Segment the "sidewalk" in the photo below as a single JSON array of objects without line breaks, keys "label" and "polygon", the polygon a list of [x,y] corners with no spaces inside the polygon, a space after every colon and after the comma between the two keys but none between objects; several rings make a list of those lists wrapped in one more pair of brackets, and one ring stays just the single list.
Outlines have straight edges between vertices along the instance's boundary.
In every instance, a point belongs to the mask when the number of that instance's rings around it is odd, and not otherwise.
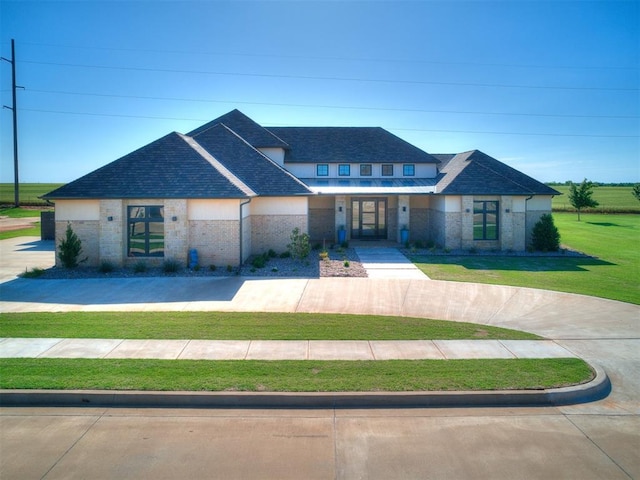
[{"label": "sidewalk", "polygon": [[369,278],[404,279],[427,279],[429,278],[396,248],[388,247],[355,247],[355,250]]},{"label": "sidewalk", "polygon": [[460,359],[565,358],[576,356],[555,342],[547,340],[464,340],[344,341],[304,340],[281,341],[269,340],[156,340],[59,338],[2,338],[0,342],[0,358],[109,358],[191,360],[356,360],[372,361],[379,360]]}]

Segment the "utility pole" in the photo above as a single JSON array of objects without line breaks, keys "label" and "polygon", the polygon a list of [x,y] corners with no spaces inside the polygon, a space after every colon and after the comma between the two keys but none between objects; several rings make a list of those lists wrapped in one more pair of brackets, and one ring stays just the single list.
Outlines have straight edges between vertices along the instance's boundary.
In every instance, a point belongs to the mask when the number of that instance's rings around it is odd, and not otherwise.
[{"label": "utility pole", "polygon": [[17,88],[16,81],[15,43],[14,38],[11,41],[11,60],[1,57],[1,59],[11,63],[12,67],[12,107],[4,106],[6,108],[11,109],[13,114],[13,136],[14,158],[14,199],[15,207],[19,207],[19,184],[18,161],[18,147],[17,124],[17,116],[16,93]]}]

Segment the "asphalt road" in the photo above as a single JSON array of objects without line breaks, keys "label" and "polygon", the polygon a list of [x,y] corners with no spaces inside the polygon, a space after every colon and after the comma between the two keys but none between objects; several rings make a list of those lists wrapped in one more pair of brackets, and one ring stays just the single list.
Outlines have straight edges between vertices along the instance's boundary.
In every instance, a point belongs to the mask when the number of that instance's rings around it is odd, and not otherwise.
[{"label": "asphalt road", "polygon": [[[197,409],[4,408],[0,410],[0,479],[13,479],[210,478],[375,479],[416,478],[467,479],[640,479],[640,307],[591,297],[519,288],[419,280],[383,279],[221,280],[191,279],[130,284],[89,282],[47,281],[48,288],[35,291],[29,281],[8,279],[0,287],[1,311],[29,311],[136,309],[188,310],[207,309],[359,312],[410,315],[476,322],[526,330],[543,335],[582,358],[604,368],[612,382],[612,394],[599,402],[559,407],[503,408],[269,410]],[[128,296],[132,286],[140,287],[136,296]],[[23,255],[18,262],[20,266],[30,263]],[[31,253],[42,253],[33,245]]]}]

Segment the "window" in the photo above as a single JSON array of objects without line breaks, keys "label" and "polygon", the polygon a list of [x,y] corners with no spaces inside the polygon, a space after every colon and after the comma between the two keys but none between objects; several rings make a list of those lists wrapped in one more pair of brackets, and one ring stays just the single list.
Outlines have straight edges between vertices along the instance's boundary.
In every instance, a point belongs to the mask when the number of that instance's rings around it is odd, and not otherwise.
[{"label": "window", "polygon": [[348,164],[339,164],[338,171],[338,175],[341,176],[350,176],[350,165]]},{"label": "window", "polygon": [[372,165],[370,164],[361,164],[360,167],[360,176],[371,176],[372,174]]},{"label": "window", "polygon": [[498,215],[499,201],[474,201],[473,222],[473,236],[474,240],[498,240]]},{"label": "window", "polygon": [[414,176],[415,174],[415,165],[413,164],[404,164],[403,167],[403,176]]},{"label": "window", "polygon": [[133,257],[164,257],[164,206],[128,206],[128,256]]},{"label": "window", "polygon": [[382,176],[393,176],[393,165],[391,164],[383,164],[382,167]]},{"label": "window", "polygon": [[317,170],[316,176],[328,176],[329,172],[329,169],[328,164],[318,164],[316,168]]}]

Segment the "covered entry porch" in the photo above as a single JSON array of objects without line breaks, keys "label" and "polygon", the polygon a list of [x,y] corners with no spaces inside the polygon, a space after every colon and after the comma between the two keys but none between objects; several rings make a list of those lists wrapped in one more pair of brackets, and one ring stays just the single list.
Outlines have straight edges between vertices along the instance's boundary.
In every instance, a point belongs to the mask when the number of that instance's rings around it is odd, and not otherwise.
[{"label": "covered entry porch", "polygon": [[313,242],[339,242],[342,237],[347,241],[380,242],[404,243],[408,240],[426,242],[429,238],[429,195],[318,195],[309,199],[309,232]]}]

